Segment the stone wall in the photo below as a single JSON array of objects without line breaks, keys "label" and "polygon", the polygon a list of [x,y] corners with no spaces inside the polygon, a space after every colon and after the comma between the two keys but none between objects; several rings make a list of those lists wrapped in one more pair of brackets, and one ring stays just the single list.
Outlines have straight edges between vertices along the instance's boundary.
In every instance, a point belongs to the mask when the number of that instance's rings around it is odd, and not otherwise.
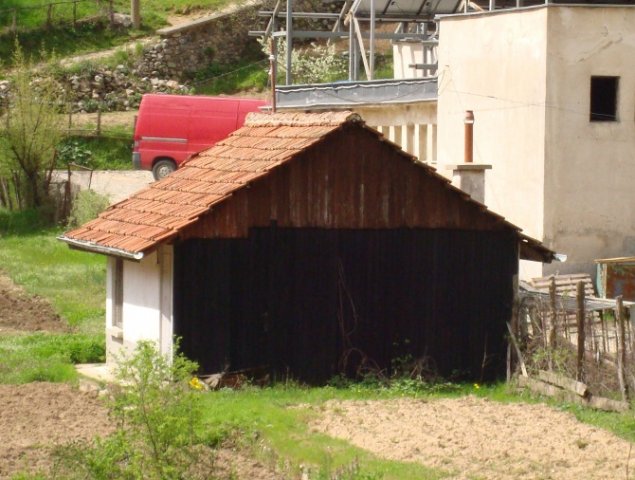
[{"label": "stone wall", "polygon": [[258,48],[256,39],[248,36],[248,31],[255,28],[258,21],[257,12],[262,6],[262,2],[251,2],[237,6],[233,6],[211,15],[180,26],[167,28],[157,31],[161,38],[158,43],[146,48],[142,61],[136,69],[143,76],[155,76],[176,79],[186,79],[212,63],[230,63],[235,62],[246,54]]}]

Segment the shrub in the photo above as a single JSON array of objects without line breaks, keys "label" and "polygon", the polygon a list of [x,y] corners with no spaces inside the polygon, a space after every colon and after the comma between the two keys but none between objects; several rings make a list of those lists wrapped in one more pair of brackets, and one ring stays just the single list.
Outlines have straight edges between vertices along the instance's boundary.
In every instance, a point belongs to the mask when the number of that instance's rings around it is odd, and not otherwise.
[{"label": "shrub", "polygon": [[159,480],[212,478],[213,464],[206,438],[199,436],[195,427],[201,422],[202,412],[199,383],[191,378],[198,365],[177,353],[172,361],[159,353],[153,343],[141,342],[131,357],[121,360],[116,374],[121,386],[114,392],[111,407],[111,414],[117,425],[116,433],[104,439],[98,439],[93,445],[77,442],[58,449],[55,455],[57,459],[55,471],[59,478],[72,479],[136,479]]},{"label": "shrub", "polygon": [[97,217],[99,213],[100,213],[108,207],[109,201],[107,197],[99,194],[91,190],[82,190],[77,195],[74,200],[72,208],[69,216],[68,225],[71,227],[79,226]]}]

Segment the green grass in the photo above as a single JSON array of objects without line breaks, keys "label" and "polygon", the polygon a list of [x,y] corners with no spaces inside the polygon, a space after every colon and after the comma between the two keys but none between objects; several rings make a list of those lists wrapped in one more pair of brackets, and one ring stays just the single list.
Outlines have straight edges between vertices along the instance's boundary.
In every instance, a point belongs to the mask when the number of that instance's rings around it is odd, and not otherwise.
[{"label": "green grass", "polygon": [[37,381],[62,382],[71,382],[77,380],[77,373],[73,365],[77,363],[90,363],[103,362],[105,358],[104,341],[103,335],[34,333],[36,334],[10,335],[0,336],[0,355],[3,359],[0,363],[0,383],[9,384],[19,384]]},{"label": "green grass", "polygon": [[268,80],[267,62],[256,59],[244,60],[237,64],[227,65],[213,64],[202,71],[198,72],[193,84],[196,93],[205,95],[230,94],[242,91],[250,91],[261,92],[266,89]]},{"label": "green grass", "polygon": [[[401,479],[423,479],[444,478],[448,473],[411,463],[381,460],[368,452],[327,436],[309,432],[307,423],[322,410],[322,404],[329,399],[345,400],[352,399],[370,400],[403,397],[416,397],[430,399],[465,396],[469,394],[503,403],[546,403],[554,408],[571,413],[580,421],[609,431],[631,442],[635,442],[635,417],[632,412],[618,413],[597,411],[577,405],[563,404],[525,393],[517,393],[514,388],[502,383],[490,385],[445,385],[439,389],[429,386],[419,391],[411,388],[411,383],[409,389],[397,384],[390,388],[361,384],[352,384],[345,388],[306,388],[280,385],[263,389],[248,388],[241,391],[222,390],[217,392],[211,392],[205,396],[205,421],[209,429],[221,437],[236,435],[240,438],[262,440],[274,453],[274,462],[290,464],[297,474],[299,464],[310,464],[314,466],[313,471],[329,471],[358,460],[364,478]],[[272,453],[261,453],[264,461],[271,461]],[[301,406],[301,408],[287,408],[291,406]]]},{"label": "green grass", "polygon": [[[376,390],[367,389],[361,390],[327,388],[309,388],[277,386],[271,388],[212,392],[206,395],[205,421],[210,428],[224,436],[231,436],[231,432],[239,432],[243,439],[263,439],[266,445],[274,451],[279,463],[290,462],[292,471],[297,474],[302,463],[314,465],[313,471],[320,471],[321,475],[316,478],[329,478],[326,474],[340,467],[359,462],[361,472],[357,478],[380,479],[438,479],[447,476],[444,472],[413,463],[383,460],[364,450],[353,446],[344,441],[319,434],[309,432],[308,421],[318,413],[321,404],[329,399],[370,398],[384,398],[390,394]],[[310,408],[286,408],[299,404]],[[262,459],[271,461],[271,453]]]},{"label": "green grass", "polygon": [[105,309],[105,257],[69,249],[67,245],[55,239],[64,230],[60,228],[43,228],[37,214],[30,212],[15,214],[0,211],[0,269],[7,273],[17,284],[22,285],[29,294],[36,294],[49,299],[57,312],[71,325],[83,331],[93,332],[101,328]]},{"label": "green grass", "polygon": [[64,159],[99,170],[121,170],[132,169],[131,154],[132,156],[132,135],[111,136],[109,133],[102,136],[95,137],[72,136],[64,140],[63,143],[72,145],[74,150],[71,151],[89,152],[90,156],[85,162],[80,159],[74,159],[72,155]]},{"label": "green grass", "polygon": [[0,383],[24,383],[34,381],[74,381],[78,377],[72,364],[104,361],[104,342],[103,326],[105,295],[105,258],[73,250],[54,238],[63,231],[59,228],[47,228],[41,215],[33,211],[15,213],[0,210],[0,269],[31,294],[39,295],[50,300],[55,310],[72,326],[76,328],[76,333],[60,334],[41,333],[0,335]]},{"label": "green grass", "polygon": [[[18,8],[17,24],[18,28],[18,39],[27,56],[36,60],[41,59],[41,51],[53,52],[62,57],[112,48],[134,39],[152,34],[156,29],[166,25],[167,15],[171,13],[185,13],[202,9],[223,8],[230,0],[156,0],[141,2],[142,27],[139,31],[120,28],[111,29],[105,19],[98,22],[88,23],[79,23],[74,29],[72,25],[72,5],[54,6],[52,28],[46,29],[47,8],[23,8],[33,6],[33,0],[5,0],[0,7],[0,32],[5,32],[0,35],[0,59],[4,59],[5,64],[10,63],[15,43],[15,35],[7,28],[11,25],[13,13],[9,9]],[[85,18],[100,13],[95,0],[78,3],[78,18]],[[115,2],[115,12],[126,14],[130,14],[130,2],[119,0]],[[42,0],[38,5],[48,3]]]}]

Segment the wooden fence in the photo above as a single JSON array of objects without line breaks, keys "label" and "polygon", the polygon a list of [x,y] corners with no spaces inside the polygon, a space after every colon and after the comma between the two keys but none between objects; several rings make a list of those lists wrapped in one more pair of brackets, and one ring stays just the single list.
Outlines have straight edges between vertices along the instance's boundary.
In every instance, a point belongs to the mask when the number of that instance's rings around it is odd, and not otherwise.
[{"label": "wooden fence", "polygon": [[82,21],[99,18],[107,18],[110,24],[114,25],[114,0],[59,0],[26,7],[0,8],[0,30],[16,33],[27,28],[34,28],[43,27],[49,29],[57,25],[71,25],[75,27]]},{"label": "wooden fence", "polygon": [[[520,376],[521,385],[545,394],[562,396],[568,400],[610,410],[623,410],[629,407],[631,395],[635,390],[635,331],[629,315],[633,302],[623,302],[621,297],[611,300],[594,297],[590,277],[569,282],[568,288],[558,288],[556,277],[552,277],[547,285],[539,285],[521,290],[516,317],[509,327],[512,349]],[[510,368],[513,359],[510,355]]]}]

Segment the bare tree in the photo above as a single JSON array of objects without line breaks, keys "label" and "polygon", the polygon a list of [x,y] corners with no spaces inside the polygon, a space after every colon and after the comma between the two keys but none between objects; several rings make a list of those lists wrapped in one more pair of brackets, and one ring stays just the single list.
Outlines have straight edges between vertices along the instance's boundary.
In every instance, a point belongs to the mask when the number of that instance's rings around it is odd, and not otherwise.
[{"label": "bare tree", "polygon": [[11,79],[11,92],[5,120],[0,127],[0,132],[4,138],[6,153],[0,160],[4,164],[2,170],[10,172],[15,191],[22,207],[28,208],[41,206],[48,195],[52,173],[56,165],[56,147],[61,138],[60,116],[55,105],[54,85],[51,79],[33,78],[33,73],[19,45],[16,45],[14,56],[14,73]]}]

